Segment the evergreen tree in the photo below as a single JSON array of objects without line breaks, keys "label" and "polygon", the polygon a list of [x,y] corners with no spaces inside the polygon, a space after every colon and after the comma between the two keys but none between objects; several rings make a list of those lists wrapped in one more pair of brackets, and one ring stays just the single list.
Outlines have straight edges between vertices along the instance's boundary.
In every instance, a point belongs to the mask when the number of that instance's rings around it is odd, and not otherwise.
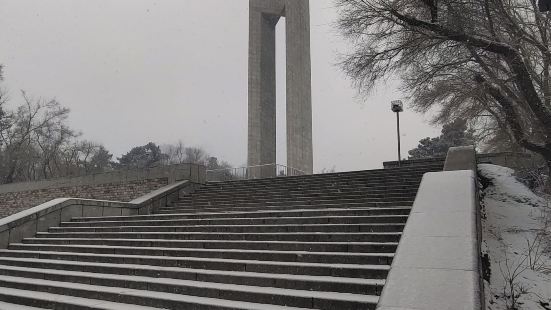
[{"label": "evergreen tree", "polygon": [[445,157],[450,147],[474,144],[474,139],[473,132],[467,128],[466,120],[458,119],[453,122],[444,125],[440,136],[433,138],[428,137],[419,141],[419,144],[416,148],[409,151],[409,159],[431,158],[436,157]]},{"label": "evergreen tree", "polygon": [[123,155],[119,158],[117,158],[119,162],[117,166],[121,168],[144,168],[153,166],[155,164],[160,162],[164,157],[159,146],[152,142],[145,145],[132,148],[129,152]]}]

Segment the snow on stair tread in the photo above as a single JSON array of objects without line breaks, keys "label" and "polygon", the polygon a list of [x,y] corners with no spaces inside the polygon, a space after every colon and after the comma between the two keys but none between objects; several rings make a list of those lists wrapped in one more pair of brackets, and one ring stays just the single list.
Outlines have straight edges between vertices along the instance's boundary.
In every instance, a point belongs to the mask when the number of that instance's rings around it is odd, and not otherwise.
[{"label": "snow on stair tread", "polygon": [[303,212],[312,213],[322,211],[332,212],[361,211],[371,211],[375,210],[379,211],[394,210],[411,210],[411,207],[387,207],[383,208],[371,207],[365,208],[330,208],[308,209],[295,209],[267,210],[245,211],[233,211],[229,208],[227,211],[215,212],[182,213],[165,214],[161,215],[157,214],[141,215],[113,216],[87,217],[73,217],[72,220],[93,219],[110,219],[133,218],[139,219],[140,218],[147,218],[159,216],[186,216],[209,215],[222,215],[233,214],[237,215],[242,214],[250,214],[281,213],[290,213]]},{"label": "snow on stair tread", "polygon": [[245,220],[272,219],[303,219],[326,218],[333,219],[346,218],[350,218],[365,217],[370,218],[391,217],[400,218],[407,217],[407,215],[395,215],[389,214],[391,215],[341,215],[333,216],[329,215],[315,216],[307,216],[303,217],[299,216],[275,217],[265,217],[251,218],[247,217],[225,218],[202,218],[168,219],[145,220],[135,221],[113,221],[103,220],[97,221],[75,222],[61,222],[62,224],[75,223],[109,223],[132,222],[158,222],[181,221],[192,221],[221,220]]},{"label": "snow on stair tread", "polygon": [[[140,276],[115,275],[73,271],[66,271],[46,269],[21,267],[12,267],[10,266],[4,269],[38,272],[66,276],[82,276],[91,278],[120,280],[145,282],[153,284],[163,284],[189,286],[203,288],[227,290],[245,292],[280,295],[285,296],[302,297],[324,299],[354,301],[368,303],[373,302],[374,299],[372,295],[367,295],[348,293],[321,291],[315,291],[291,289],[272,287],[266,287],[232,284],[199,281],[165,278],[156,278]],[[121,288],[122,291],[127,288]]]},{"label": "snow on stair tread", "polygon": [[[401,235],[401,232],[140,232],[140,234],[163,235],[252,235],[263,235],[267,236],[276,235],[290,236],[297,235],[363,235],[369,236],[378,235],[386,235],[390,236]],[[136,232],[120,232],[115,231],[111,232],[57,232],[53,233],[47,232],[39,232],[35,235],[46,236],[54,234],[57,235],[74,235],[103,234],[132,235],[136,235]],[[168,241],[173,239],[164,239]]]},{"label": "snow on stair tread", "polygon": [[[0,295],[5,294],[14,297],[22,297],[47,301],[56,301],[74,305],[77,306],[87,306],[105,310],[160,310],[157,308],[149,307],[131,304],[125,304],[107,301],[62,295],[43,292],[31,291],[2,287],[0,290]],[[8,308],[2,308],[2,303],[0,303],[0,309],[4,310],[24,310],[43,309],[41,308],[36,308],[13,304],[9,304]]]},{"label": "snow on stair tread", "polygon": [[[109,246],[99,245],[91,245],[85,247],[90,248],[104,249],[107,248],[128,250],[137,249],[135,250],[149,249],[157,251],[186,250],[200,252],[221,252],[244,253],[280,254],[293,254],[298,256],[307,255],[334,256],[361,256],[366,258],[373,257],[379,257],[394,258],[394,253],[359,252],[326,252],[304,251],[287,251],[283,250],[279,251],[265,250],[228,249],[187,248],[146,247]],[[41,251],[19,250],[12,250],[0,249],[0,254],[9,252],[20,253],[34,253],[57,254],[63,254],[80,255],[88,257],[93,256],[118,257],[135,257],[151,259],[158,259],[159,256],[148,255],[114,254],[81,253],[57,251]],[[52,248],[60,248],[83,247],[79,245],[43,245]],[[186,256],[161,256],[165,260],[177,260],[180,258]],[[26,244],[14,243],[11,245],[27,245],[31,246],[37,244]]]},{"label": "snow on stair tread", "polygon": [[45,310],[44,308],[40,308],[27,306],[24,305],[12,304],[0,301],[0,310]]},{"label": "snow on stair tread", "polygon": [[[357,226],[361,225],[376,226],[399,225],[405,225],[405,223],[378,223],[325,223],[303,224],[255,224],[233,225],[216,224],[212,225],[150,225],[134,226],[130,225],[120,226],[120,228],[133,229],[156,228],[160,227],[167,228],[178,228],[182,227],[195,228],[211,227],[215,228],[220,227],[241,227],[245,228],[254,227],[306,227],[321,226],[325,227],[346,226]],[[57,226],[55,227],[51,227],[51,229],[114,229],[112,226],[93,226],[91,227],[87,226],[83,226],[65,227]],[[87,223],[86,221],[81,223]]]},{"label": "snow on stair tread", "polygon": [[[187,260],[200,261],[221,262],[225,262],[247,264],[258,264],[258,263],[277,266],[285,266],[308,267],[319,267],[340,268],[353,269],[376,270],[389,270],[391,266],[385,265],[371,265],[349,264],[340,264],[312,263],[289,262],[269,261],[244,260],[226,259],[199,258],[198,258],[191,257],[193,258],[184,258]],[[0,256],[0,261],[4,260],[6,259]],[[40,260],[43,261],[56,261],[54,260]],[[29,258],[21,258],[22,261]],[[144,266],[142,265],[135,265],[138,266]],[[162,268],[168,268],[167,266]]]},{"label": "snow on stair tread", "polygon": [[[342,283],[384,285],[385,279],[369,279],[326,276],[299,275],[289,274],[270,274],[245,271],[222,271],[206,269],[198,269],[178,267],[170,267],[128,264],[100,263],[90,262],[72,261],[28,258],[14,258],[10,261],[17,260],[15,261],[46,263],[61,264],[75,266],[116,267],[122,267],[137,270],[155,270],[162,271],[185,272],[214,275],[237,276],[242,276],[263,278],[278,279],[303,280],[310,281],[320,281]],[[33,269],[29,267],[20,267],[8,265],[2,265],[2,261],[7,261],[7,259],[0,257],[0,269],[11,269],[15,270],[21,268]],[[56,270],[54,269],[43,269],[46,270]]]},{"label": "snow on stair tread", "polygon": [[[196,239],[192,240],[156,239],[130,239],[118,238],[114,239],[110,238],[102,238],[98,240],[113,242],[117,241],[130,242],[157,242],[164,241],[176,243],[221,243],[225,244],[232,243],[246,243],[269,244],[290,244],[313,245],[311,244],[320,245],[398,245],[398,242],[324,242],[285,241],[276,241],[270,240],[266,241],[248,240],[206,240]],[[50,240],[53,241],[88,241],[93,239],[87,238],[26,238],[23,240],[44,241]]]},{"label": "snow on stair tread", "polygon": [[[306,308],[301,308],[264,304],[260,304],[249,302],[234,301],[230,300],[177,294],[133,289],[114,287],[108,287],[77,283],[70,283],[47,280],[39,279],[33,279],[33,284],[51,287],[66,288],[67,290],[76,289],[95,291],[95,292],[117,294],[123,296],[131,296],[155,298],[171,301],[177,301],[204,305],[223,306],[228,308],[258,310],[303,310]],[[26,284],[28,279],[23,279],[18,277],[0,276],[0,281]],[[155,308],[140,307],[133,305],[128,305],[128,310],[142,310],[159,309]],[[26,291],[28,297],[32,297],[37,295],[42,292]],[[369,303],[377,303],[378,297],[374,296],[370,296]],[[62,296],[70,300],[83,298]],[[121,310],[125,308],[107,308],[105,309]],[[98,301],[98,305],[102,305],[108,302]],[[5,288],[1,288],[0,292],[3,292]],[[119,305],[124,304],[112,303]]]}]

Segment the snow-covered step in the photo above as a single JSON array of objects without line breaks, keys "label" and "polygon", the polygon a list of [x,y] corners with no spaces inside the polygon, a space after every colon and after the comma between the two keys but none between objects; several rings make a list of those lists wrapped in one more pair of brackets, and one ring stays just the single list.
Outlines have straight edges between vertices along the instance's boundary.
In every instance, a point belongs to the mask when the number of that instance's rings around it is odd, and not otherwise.
[{"label": "snow-covered step", "polygon": [[379,294],[385,281],[384,279],[367,279],[347,277],[321,276],[315,276],[288,274],[260,273],[244,271],[223,271],[207,269],[194,269],[178,267],[167,267],[143,265],[88,262],[45,259],[19,258],[17,259],[0,259],[0,274],[9,275],[19,272],[24,276],[29,276],[27,271],[34,268],[42,270],[40,278],[51,279],[45,276],[49,271],[56,272],[87,272],[102,276],[109,275],[123,275],[173,279],[180,279],[230,284],[255,285],[263,287],[274,287],[292,289],[306,289],[320,291],[342,292],[360,294]]},{"label": "snow-covered step", "polygon": [[[86,272],[40,269],[42,268],[28,268],[4,266],[0,266],[0,284],[2,277],[23,277],[29,279],[34,283],[38,279],[67,283],[81,283],[99,286],[146,289],[153,292],[176,293],[184,295],[215,298],[222,296],[230,300],[276,304],[284,306],[311,307],[315,305],[330,305],[338,309],[345,308],[358,308],[365,305],[367,308],[377,297],[372,295],[295,289],[250,285],[232,284],[180,279],[156,278],[143,276],[125,275],[101,274]],[[321,307],[325,309],[330,309],[326,306]],[[383,287],[379,286],[379,290]]]},{"label": "snow-covered step", "polygon": [[[198,269],[223,270],[230,271],[246,271],[262,273],[283,274],[293,274],[306,275],[348,277],[361,278],[382,279],[386,278],[389,269],[388,265],[347,264],[306,263],[300,262],[261,261],[251,260],[224,259],[210,258],[179,257],[178,263],[178,267]],[[7,259],[0,257],[0,261],[7,261]]]},{"label": "snow-covered step", "polygon": [[63,305],[62,309],[88,309],[123,310],[184,309],[198,309],[231,310],[243,309],[254,310],[290,310],[309,309],[294,307],[236,301],[219,298],[214,298],[191,296],[175,293],[154,292],[154,291],[114,287],[110,287],[36,279],[29,283],[28,279],[18,277],[0,276],[0,299],[5,301],[9,298],[15,301],[19,298],[25,299],[29,302],[41,300],[46,307],[53,308]]},{"label": "snow-covered step", "polygon": [[180,226],[176,225],[170,226],[140,226],[82,227],[50,227],[48,231],[53,233],[60,232],[241,232],[239,233],[248,232],[402,232],[405,225],[404,223],[371,223],[369,224],[300,224],[264,225],[259,224],[255,225],[196,225]]},{"label": "snow-covered step", "polygon": [[183,205],[174,204],[173,206],[165,207],[159,210],[165,211],[170,210],[175,212],[172,213],[180,213],[179,210],[183,210],[180,212],[189,212],[195,209],[201,212],[222,212],[226,210],[239,211],[246,211],[269,210],[267,209],[277,210],[286,209],[291,210],[299,208],[303,209],[308,208],[316,209],[320,207],[333,208],[365,208],[369,207],[374,208],[403,207],[411,207],[413,204],[413,199],[406,201],[372,201],[350,202],[337,202],[329,201],[321,203],[317,203],[313,204],[308,201],[303,202],[301,201],[296,202],[274,203],[265,202],[259,203],[237,203],[233,202],[223,203],[218,203]]},{"label": "snow-covered step", "polygon": [[247,212],[238,212],[234,211],[218,212],[184,213],[179,213],[168,215],[160,215],[156,214],[144,215],[120,216],[88,217],[80,217],[72,218],[73,222],[90,221],[124,221],[147,220],[189,219],[196,218],[249,218],[273,216],[277,217],[317,216],[329,214],[334,216],[337,215],[378,215],[382,214],[389,215],[393,214],[404,215],[409,214],[411,208],[355,208],[351,209],[341,208],[329,208],[281,210],[259,210]]},{"label": "snow-covered step", "polygon": [[356,242],[360,241],[375,242],[398,242],[402,233],[394,232],[380,232],[376,233],[370,232],[283,232],[276,233],[264,232],[249,233],[207,232],[103,232],[61,232],[57,233],[49,232],[41,232],[36,234],[36,238],[74,238],[105,239],[149,239],[172,240],[240,240],[263,241],[293,241],[316,242],[342,242],[351,241]]},{"label": "snow-covered step", "polygon": [[214,218],[192,219],[177,219],[155,220],[121,221],[114,220],[110,221],[61,222],[61,227],[75,227],[108,226],[136,226],[181,225],[232,225],[279,224],[348,224],[371,223],[406,223],[408,215],[393,215],[349,216],[316,216],[294,217],[278,217],[242,218]]},{"label": "snow-covered step", "polygon": [[262,261],[297,262],[318,263],[360,264],[381,265],[391,265],[394,253],[370,253],[336,252],[290,251],[223,249],[181,248],[177,249],[157,247],[124,247],[90,246],[86,247],[70,245],[44,245],[12,244],[10,250],[0,250],[0,257],[21,257],[73,259],[78,260],[91,259],[95,257],[104,258],[117,263],[131,263],[143,261],[144,263],[162,266],[176,266],[183,257],[239,259]]},{"label": "snow-covered step", "polygon": [[88,245],[122,246],[143,247],[191,248],[230,249],[272,250],[293,251],[339,252],[358,252],[362,253],[371,252],[391,253],[395,251],[398,245],[398,242],[314,242],[292,241],[276,241],[228,240],[170,240],[148,239],[99,239],[77,238],[27,238],[22,241],[27,244]]}]

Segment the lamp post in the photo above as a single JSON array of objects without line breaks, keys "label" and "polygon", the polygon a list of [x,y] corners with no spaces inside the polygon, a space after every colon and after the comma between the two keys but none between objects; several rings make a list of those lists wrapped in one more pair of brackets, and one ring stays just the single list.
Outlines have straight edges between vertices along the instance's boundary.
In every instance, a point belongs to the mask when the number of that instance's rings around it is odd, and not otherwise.
[{"label": "lamp post", "polygon": [[404,111],[403,110],[403,104],[401,100],[393,100],[395,101],[391,101],[391,110],[396,113],[397,125],[397,132],[398,152],[398,165],[401,166],[401,153],[400,132],[400,124],[399,113]]}]

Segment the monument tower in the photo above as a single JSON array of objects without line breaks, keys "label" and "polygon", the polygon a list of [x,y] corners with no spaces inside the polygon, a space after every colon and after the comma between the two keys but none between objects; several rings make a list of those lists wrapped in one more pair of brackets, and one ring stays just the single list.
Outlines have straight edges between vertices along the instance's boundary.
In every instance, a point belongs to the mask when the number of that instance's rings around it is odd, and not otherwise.
[{"label": "monument tower", "polygon": [[[276,163],[276,38],[276,25],[281,17],[285,17],[286,25],[286,118],[287,140],[287,166],[294,168],[309,174],[313,172],[312,130],[311,79],[309,0],[250,0],[249,39],[248,128],[248,165],[252,166]],[[276,172],[273,167],[271,172],[262,171],[262,176],[268,176]]]}]

